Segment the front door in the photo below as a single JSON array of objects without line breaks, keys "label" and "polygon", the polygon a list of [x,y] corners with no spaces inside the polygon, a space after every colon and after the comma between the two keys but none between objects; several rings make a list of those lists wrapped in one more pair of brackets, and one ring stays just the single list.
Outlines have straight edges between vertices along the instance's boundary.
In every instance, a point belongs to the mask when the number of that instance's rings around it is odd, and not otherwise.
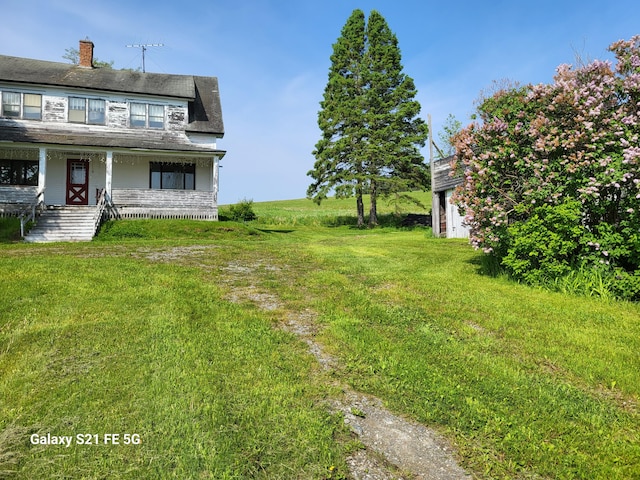
[{"label": "front door", "polygon": [[75,160],[69,159],[67,162],[67,177],[66,200],[66,205],[88,205],[89,191],[89,162],[86,160]]}]

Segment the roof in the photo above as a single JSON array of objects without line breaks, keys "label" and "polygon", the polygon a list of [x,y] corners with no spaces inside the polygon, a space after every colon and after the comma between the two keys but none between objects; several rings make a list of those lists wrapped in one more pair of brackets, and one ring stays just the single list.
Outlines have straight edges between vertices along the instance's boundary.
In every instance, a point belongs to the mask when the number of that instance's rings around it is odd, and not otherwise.
[{"label": "roof", "polygon": [[195,99],[195,94],[193,76],[146,73],[106,68],[89,68],[71,64],[30,59],[0,55],[0,80],[12,82],[99,90],[126,93],[132,93],[173,97],[188,99]]},{"label": "roof", "polygon": [[458,185],[462,184],[464,180],[462,176],[450,176],[451,168],[451,161],[453,160],[453,156],[447,157],[433,161],[433,168],[432,172],[433,180],[433,192],[435,193],[444,191],[455,188]]},{"label": "roof", "polygon": [[222,156],[227,152],[223,150],[212,150],[210,146],[191,142],[185,132],[164,130],[128,129],[116,135],[112,129],[108,134],[98,134],[94,131],[88,133],[84,131],[75,124],[62,124],[62,128],[58,127],[52,128],[44,124],[35,123],[26,128],[23,122],[7,119],[0,119],[0,148],[6,142],[51,145],[67,145],[116,149],[159,150],[171,152],[200,153],[208,155],[212,154]]},{"label": "roof", "polygon": [[107,68],[89,68],[71,64],[0,55],[0,82],[96,90],[100,91],[135,94],[183,99],[189,101],[189,120],[188,131],[211,134],[224,135],[224,130],[217,77],[198,77],[190,75],[147,73]]},{"label": "roof", "polygon": [[222,117],[218,81],[216,77],[208,77],[194,76],[193,79],[195,97],[194,101],[189,103],[189,123],[187,127],[187,131],[201,133],[207,133],[209,129],[213,128],[216,132],[224,133],[224,127]]}]

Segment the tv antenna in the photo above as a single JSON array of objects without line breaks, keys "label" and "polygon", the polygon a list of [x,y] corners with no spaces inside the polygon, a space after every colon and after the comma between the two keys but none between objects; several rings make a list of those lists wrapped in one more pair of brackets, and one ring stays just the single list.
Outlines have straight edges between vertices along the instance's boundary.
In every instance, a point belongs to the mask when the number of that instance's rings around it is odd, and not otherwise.
[{"label": "tv antenna", "polygon": [[127,47],[134,48],[141,48],[142,50],[142,70],[144,74],[146,72],[145,67],[145,53],[147,48],[150,47],[162,47],[165,45],[163,44],[132,44],[130,45],[126,45]]}]

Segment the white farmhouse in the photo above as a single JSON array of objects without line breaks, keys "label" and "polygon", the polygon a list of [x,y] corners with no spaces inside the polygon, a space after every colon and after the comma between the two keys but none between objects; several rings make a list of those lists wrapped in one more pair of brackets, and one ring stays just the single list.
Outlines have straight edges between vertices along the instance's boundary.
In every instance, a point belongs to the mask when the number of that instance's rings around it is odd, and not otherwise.
[{"label": "white farmhouse", "polygon": [[[224,131],[217,77],[146,73],[93,67],[93,43],[84,39],[80,44],[80,63],[76,65],[0,55],[0,215],[16,215],[30,209],[42,214],[29,240],[74,240],[91,239],[102,218],[183,218],[217,220],[218,168],[225,151],[217,149],[217,140],[223,137]],[[92,217],[95,229],[65,234],[54,230],[50,225],[58,225],[62,231],[66,218],[70,224],[79,216]]]}]

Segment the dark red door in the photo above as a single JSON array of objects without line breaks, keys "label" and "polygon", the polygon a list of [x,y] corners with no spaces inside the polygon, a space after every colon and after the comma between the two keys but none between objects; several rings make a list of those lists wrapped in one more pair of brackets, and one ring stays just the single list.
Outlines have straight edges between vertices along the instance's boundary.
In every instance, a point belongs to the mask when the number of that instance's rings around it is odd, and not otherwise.
[{"label": "dark red door", "polygon": [[66,200],[66,205],[88,205],[89,191],[89,162],[85,160],[73,160],[69,159],[67,162],[67,177]]}]

